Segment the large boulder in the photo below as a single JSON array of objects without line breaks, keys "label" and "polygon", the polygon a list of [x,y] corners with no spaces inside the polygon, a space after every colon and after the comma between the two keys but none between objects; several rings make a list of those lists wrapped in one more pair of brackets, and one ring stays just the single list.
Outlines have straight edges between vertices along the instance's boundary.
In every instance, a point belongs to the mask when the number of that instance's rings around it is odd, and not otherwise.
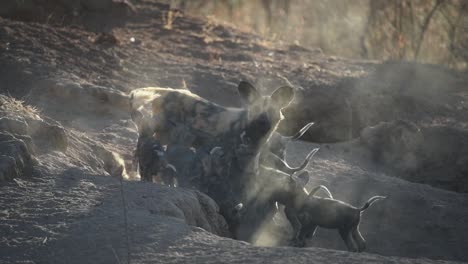
[{"label": "large boulder", "polygon": [[169,217],[179,219],[189,225],[199,227],[219,236],[230,236],[227,224],[224,219],[219,213],[219,207],[213,200],[206,195],[198,191],[181,188],[175,188],[140,182],[136,183],[129,183],[126,188],[126,194],[131,203],[130,211],[138,211],[142,210],[151,215]]},{"label": "large boulder", "polygon": [[382,168],[391,174],[412,182],[425,183],[435,187],[460,192],[468,192],[468,162],[468,130],[455,128],[447,126],[417,126],[413,123],[407,121],[400,120],[391,122],[383,122],[375,126],[363,129],[359,139],[359,147],[363,147],[367,152],[368,159],[373,161],[379,168]]},{"label": "large boulder", "polygon": [[305,134],[304,139],[314,142],[336,142],[345,141],[359,137],[360,131],[369,126],[373,126],[381,122],[387,122],[399,119],[406,119],[419,124],[428,124],[435,120],[439,123],[457,127],[467,121],[468,109],[464,104],[466,100],[463,93],[468,81],[462,74],[437,66],[403,62],[387,62],[375,66],[362,77],[345,78],[341,77],[329,77],[321,83],[308,86],[297,90],[296,100],[285,112],[286,118],[280,127],[280,131],[286,134],[292,134],[308,122],[315,122],[314,126]]},{"label": "large boulder", "polygon": [[29,133],[33,139],[34,143],[39,151],[44,152],[51,150],[55,150],[66,151],[68,144],[68,138],[64,128],[58,123],[54,121],[50,120],[29,120]]},{"label": "large boulder", "polygon": [[0,132],[0,182],[4,181],[11,180],[18,177],[29,177],[32,175],[34,162],[33,158],[25,142],[11,134]]},{"label": "large boulder", "polygon": [[9,133],[23,135],[27,134],[28,130],[28,125],[24,119],[20,117],[1,117],[0,120],[0,131],[8,131]]}]

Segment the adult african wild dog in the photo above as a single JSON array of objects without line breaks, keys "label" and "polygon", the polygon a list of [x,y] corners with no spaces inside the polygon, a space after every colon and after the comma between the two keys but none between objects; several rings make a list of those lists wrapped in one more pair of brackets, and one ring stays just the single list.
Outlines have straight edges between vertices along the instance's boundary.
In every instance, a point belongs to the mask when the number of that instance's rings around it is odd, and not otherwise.
[{"label": "adult african wild dog", "polygon": [[[217,145],[223,146],[228,154],[228,163],[233,165],[226,168],[225,176],[229,176],[229,182],[220,183],[217,189],[228,190],[222,194],[232,193],[232,199],[228,199],[226,203],[220,202],[223,198],[212,197],[225,211],[232,210],[232,203],[243,200],[248,194],[248,189],[256,179],[260,147],[264,145],[283,118],[281,110],[291,102],[294,96],[294,88],[286,86],[276,89],[271,96],[263,96],[249,82],[241,81],[237,87],[243,108],[233,108],[221,106],[198,96],[186,90],[180,90],[168,88],[143,88],[132,91],[130,95],[130,105],[132,110],[143,111],[150,108],[149,112],[145,113],[145,119],[154,132],[157,140],[163,145],[184,145],[188,147],[195,147],[197,151],[201,149],[208,150]],[[243,143],[241,138],[248,139],[248,146],[245,150],[237,147]]]},{"label": "adult african wild dog", "polygon": [[[199,142],[211,144],[215,139],[223,145],[228,141],[237,141],[242,133],[259,146],[267,140],[283,118],[281,110],[291,102],[294,96],[294,89],[286,85],[275,90],[271,96],[263,96],[249,82],[241,81],[238,86],[238,90],[243,108],[235,108],[225,107],[209,101],[186,90],[166,88],[156,88],[152,87],[133,90],[130,95],[130,103],[133,110],[137,109],[146,104],[151,104],[151,125],[156,133],[156,136],[164,146],[175,142],[180,143],[182,137],[187,145],[192,146]],[[182,128],[175,132],[175,127]]]}]

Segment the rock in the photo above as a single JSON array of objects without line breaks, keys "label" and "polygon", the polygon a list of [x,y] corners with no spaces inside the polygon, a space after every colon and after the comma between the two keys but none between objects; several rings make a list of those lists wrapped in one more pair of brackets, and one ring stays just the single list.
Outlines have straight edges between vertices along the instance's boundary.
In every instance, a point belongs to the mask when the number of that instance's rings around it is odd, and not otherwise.
[{"label": "rock", "polygon": [[52,150],[66,151],[68,144],[68,138],[64,128],[58,123],[44,120],[29,120],[29,132],[38,151],[42,152],[46,152]]},{"label": "rock", "polygon": [[373,161],[375,165],[388,171],[390,174],[412,182],[425,183],[435,187],[460,192],[468,192],[468,179],[466,176],[467,167],[466,162],[468,154],[468,130],[455,128],[447,126],[417,126],[411,122],[400,120],[390,122],[383,122],[375,126],[362,130],[359,140],[360,147],[363,147],[367,152],[368,159]]},{"label": "rock", "polygon": [[[26,145],[28,149],[31,154],[35,154],[37,151],[37,149],[33,142],[32,138],[28,135],[27,135],[9,134],[8,136],[12,135],[13,136],[18,139],[24,142]],[[0,140],[3,140],[1,139],[5,137],[0,135]]]},{"label": "rock", "polygon": [[[198,191],[181,188],[173,188],[159,185],[140,182],[140,184],[149,184],[144,188],[138,187],[139,185],[132,185],[131,190],[135,191],[138,195],[132,195],[134,202],[138,208],[146,210],[152,214],[161,216],[174,217],[182,220],[189,225],[200,227],[211,233],[221,236],[231,236],[224,218],[219,213],[219,207],[213,200],[206,195]],[[153,191],[147,192],[151,189]]]},{"label": "rock", "polygon": [[93,150],[96,155],[96,157],[102,160],[104,170],[112,176],[119,177],[128,178],[124,161],[120,155],[112,151],[108,150],[101,144],[95,144],[97,145],[91,146]]},{"label": "rock", "polygon": [[349,86],[350,81],[337,79],[327,85],[313,86],[306,89],[297,90],[296,100],[284,111],[285,119],[281,122],[279,130],[288,135],[292,135],[307,123],[312,122],[316,123],[304,134],[303,139],[315,142],[337,142],[350,140],[353,136],[353,110],[349,95],[351,89]]},{"label": "rock", "polygon": [[[63,120],[69,120],[68,116],[71,114],[81,116],[73,121],[79,123],[88,115],[95,116],[107,115],[112,116],[117,115],[121,115],[123,119],[128,118],[129,106],[127,95],[114,89],[96,85],[75,83],[71,81],[58,81],[51,79],[47,79],[39,82],[31,92],[32,96],[37,98],[35,105],[45,110],[47,114],[63,116]],[[89,125],[93,122],[87,120],[85,125]],[[53,102],[49,102],[49,98],[55,98]]]},{"label": "rock", "polygon": [[0,182],[13,179],[19,177],[29,177],[32,175],[34,162],[29,150],[26,144],[21,140],[10,134],[0,133]]},{"label": "rock", "polygon": [[284,111],[286,119],[280,124],[280,132],[290,135],[308,122],[316,122],[306,134],[303,139],[314,142],[325,143],[346,141],[358,137],[362,129],[376,125],[380,122],[389,122],[394,120],[403,119],[411,121],[417,124],[426,124],[435,119],[452,126],[458,126],[467,120],[462,117],[468,115],[467,108],[462,105],[465,100],[462,95],[468,81],[461,77],[455,72],[448,71],[440,67],[432,65],[423,65],[406,62],[386,62],[372,67],[364,77],[349,77],[330,76],[318,84],[310,85],[297,90],[296,101]]},{"label": "rock", "polygon": [[7,131],[14,134],[24,135],[27,134],[28,129],[28,125],[24,119],[18,117],[18,118],[7,117],[3,117],[1,118],[0,119],[0,131]]}]

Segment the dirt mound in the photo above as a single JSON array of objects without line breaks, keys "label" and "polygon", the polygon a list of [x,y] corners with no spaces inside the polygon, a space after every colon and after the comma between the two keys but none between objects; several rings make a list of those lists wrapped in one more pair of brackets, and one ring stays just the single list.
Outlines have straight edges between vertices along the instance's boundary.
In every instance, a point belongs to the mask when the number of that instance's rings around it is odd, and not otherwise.
[{"label": "dirt mound", "polygon": [[24,141],[10,134],[0,133],[0,182],[13,179],[19,177],[29,177],[32,175],[33,167],[33,161],[30,153]]},{"label": "dirt mound", "polygon": [[[125,259],[126,230],[119,182],[116,178],[86,175],[79,169],[70,170],[62,176],[46,175],[30,180],[20,180],[2,185],[0,189],[0,201],[2,205],[10,205],[0,211],[0,233],[3,239],[0,243],[1,261],[10,262],[33,260],[51,263],[77,263],[92,260],[96,263],[106,263],[113,262],[117,259]],[[218,207],[210,198],[198,192],[181,189],[174,189],[138,182],[125,182],[123,187],[128,213],[128,233],[134,254],[146,252],[152,247],[156,250],[161,250],[175,244],[178,238],[192,230],[188,225],[197,226],[214,234],[222,236],[227,234],[227,228],[223,218],[218,213]],[[25,226],[23,222],[30,223]]]}]

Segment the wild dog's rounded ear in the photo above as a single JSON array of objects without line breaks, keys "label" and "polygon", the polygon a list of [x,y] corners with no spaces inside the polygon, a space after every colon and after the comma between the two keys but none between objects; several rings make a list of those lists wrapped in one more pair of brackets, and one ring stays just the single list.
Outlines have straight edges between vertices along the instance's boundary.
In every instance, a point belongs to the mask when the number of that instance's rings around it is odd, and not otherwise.
[{"label": "wild dog's rounded ear", "polygon": [[241,101],[243,105],[249,105],[256,101],[257,99],[261,97],[260,93],[257,90],[253,85],[246,81],[241,81],[238,86],[238,91],[241,98]]},{"label": "wild dog's rounded ear", "polygon": [[244,206],[243,203],[241,203],[237,204],[234,208],[237,212],[238,211],[242,209],[243,209]]},{"label": "wild dog's rounded ear", "polygon": [[215,155],[222,156],[224,153],[224,151],[222,147],[218,146],[214,147],[210,152],[210,154],[211,156]]},{"label": "wild dog's rounded ear", "polygon": [[166,172],[170,173],[177,174],[177,169],[172,164],[168,163],[166,164],[165,164],[164,168],[166,171]]},{"label": "wild dog's rounded ear", "polygon": [[309,180],[309,173],[306,171],[301,172],[297,177],[298,179],[298,183],[302,186],[300,187],[305,187],[307,184]]},{"label": "wild dog's rounded ear", "polygon": [[278,106],[282,108],[286,106],[293,100],[295,93],[294,88],[293,88],[289,86],[284,86],[275,90],[271,96],[272,101]]}]

